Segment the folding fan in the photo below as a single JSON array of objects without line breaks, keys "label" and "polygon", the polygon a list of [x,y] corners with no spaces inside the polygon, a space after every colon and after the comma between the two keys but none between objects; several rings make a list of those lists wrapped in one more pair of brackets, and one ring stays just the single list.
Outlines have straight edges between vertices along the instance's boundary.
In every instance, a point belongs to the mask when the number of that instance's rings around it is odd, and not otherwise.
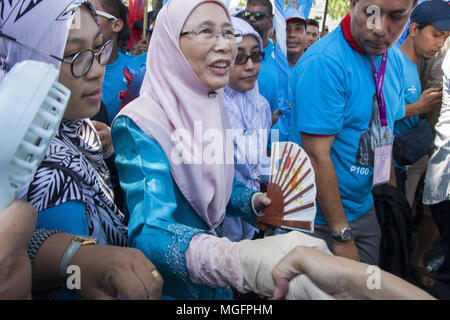
[{"label": "folding fan", "polygon": [[272,144],[272,149],[270,173],[270,180],[267,191],[267,196],[272,200],[272,204],[265,209],[264,216],[256,219],[261,230],[266,230],[268,225],[303,231],[314,232],[314,221],[316,213],[316,193],[315,174],[310,159],[304,150],[296,144],[291,142],[277,142]]},{"label": "folding fan", "polygon": [[53,65],[35,61],[25,61],[15,65],[0,83],[0,131],[0,210],[6,208],[13,200],[17,192],[22,189],[35,173],[58,129],[70,96],[70,90],[57,82],[59,72]]}]

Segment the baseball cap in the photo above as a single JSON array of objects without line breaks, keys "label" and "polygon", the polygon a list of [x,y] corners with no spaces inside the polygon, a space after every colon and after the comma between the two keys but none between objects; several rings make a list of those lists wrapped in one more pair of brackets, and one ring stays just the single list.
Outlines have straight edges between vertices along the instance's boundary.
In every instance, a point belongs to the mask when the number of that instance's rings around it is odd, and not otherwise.
[{"label": "baseball cap", "polygon": [[287,9],[286,7],[285,14],[286,22],[287,22],[294,19],[298,19],[302,20],[306,25],[307,23],[307,21],[305,17],[304,16],[302,11],[298,9],[294,9],[289,7]]},{"label": "baseball cap", "polygon": [[450,2],[443,0],[429,0],[421,3],[415,7],[411,15],[411,23],[416,23],[420,24],[425,23],[430,23],[436,28],[441,31],[450,31]]}]

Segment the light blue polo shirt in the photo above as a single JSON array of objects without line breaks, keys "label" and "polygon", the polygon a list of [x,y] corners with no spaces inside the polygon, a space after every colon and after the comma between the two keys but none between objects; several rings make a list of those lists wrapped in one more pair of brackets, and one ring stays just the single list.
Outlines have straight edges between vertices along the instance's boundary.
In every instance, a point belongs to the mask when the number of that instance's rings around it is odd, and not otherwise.
[{"label": "light blue polo shirt", "polygon": [[[335,137],[330,153],[337,175],[342,203],[348,222],[354,221],[368,212],[373,204],[372,188],[373,184],[373,166],[361,165],[361,155],[365,152],[373,155],[372,146],[362,143],[364,136],[372,137],[369,130],[372,118],[375,94],[375,84],[370,56],[361,54],[350,47],[343,35],[342,28],[337,29],[318,42],[307,51],[295,68],[292,86],[294,90],[291,120],[290,140],[300,142],[300,132],[316,135],[334,135]],[[386,101],[388,126],[393,130],[394,121],[404,117],[405,64],[400,51],[394,47],[388,51],[387,69],[383,89]],[[319,207],[315,223],[320,224],[327,224]],[[381,63],[381,55],[374,58],[378,71]]]}]

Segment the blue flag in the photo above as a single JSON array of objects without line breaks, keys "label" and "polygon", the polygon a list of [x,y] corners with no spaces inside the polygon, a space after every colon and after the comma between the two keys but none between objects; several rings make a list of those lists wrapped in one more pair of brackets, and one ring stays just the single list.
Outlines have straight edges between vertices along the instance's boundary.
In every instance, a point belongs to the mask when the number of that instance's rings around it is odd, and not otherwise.
[{"label": "blue flag", "polygon": [[[275,55],[279,78],[279,89],[278,106],[281,112],[281,114],[278,121],[272,129],[278,129],[279,141],[287,141],[289,136],[290,120],[290,107],[288,103],[289,81],[289,72],[287,56],[286,37],[286,11],[284,6],[285,0],[275,0],[275,16],[274,20],[277,46],[276,45]],[[298,0],[295,8],[294,9],[292,0],[288,5],[289,10],[296,9],[301,11],[303,16],[307,19],[309,16],[312,5],[315,0]]]},{"label": "blue flag", "polygon": [[289,76],[287,55],[286,36],[286,21],[284,15],[284,0],[275,0],[275,15],[274,19],[276,38],[275,58],[278,70],[279,84],[278,107],[281,112],[281,114],[273,129],[278,130],[278,137],[279,141],[284,141],[288,140],[290,119],[290,111],[288,103],[288,96]]}]

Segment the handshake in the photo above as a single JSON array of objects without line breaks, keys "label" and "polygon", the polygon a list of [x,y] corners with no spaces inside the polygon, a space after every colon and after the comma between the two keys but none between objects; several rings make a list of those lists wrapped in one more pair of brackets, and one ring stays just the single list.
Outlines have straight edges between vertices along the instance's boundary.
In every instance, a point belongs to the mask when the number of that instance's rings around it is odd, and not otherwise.
[{"label": "handshake", "polygon": [[304,260],[303,250],[312,250],[331,257],[332,255],[324,241],[301,233],[296,231],[291,232],[281,235],[267,237],[263,239],[253,240],[245,240],[240,242],[239,253],[242,271],[244,276],[244,290],[252,291],[262,296],[271,297],[276,299],[284,298],[292,300],[334,299],[332,295],[318,287],[304,271],[302,263]]},{"label": "handshake", "polygon": [[[323,240],[311,237],[295,231],[285,234],[257,240],[245,240],[240,242],[239,254],[244,278],[244,289],[258,293],[257,294],[275,299],[303,300],[358,299],[432,299],[432,297],[420,289],[399,278],[376,267],[353,260],[332,255]],[[371,286],[370,280],[374,276],[378,277],[376,287]]]}]

